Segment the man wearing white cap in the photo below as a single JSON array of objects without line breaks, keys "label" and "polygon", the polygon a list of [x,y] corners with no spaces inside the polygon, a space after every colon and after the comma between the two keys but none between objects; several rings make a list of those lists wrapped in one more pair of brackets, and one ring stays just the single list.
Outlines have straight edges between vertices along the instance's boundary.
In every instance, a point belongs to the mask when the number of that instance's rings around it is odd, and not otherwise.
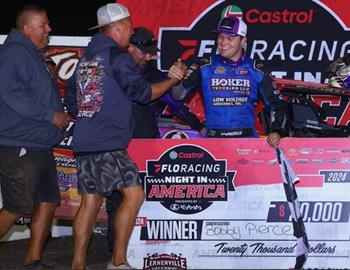
[{"label": "man wearing white cap", "polygon": [[183,99],[190,92],[200,85],[201,87],[205,110],[207,137],[222,137],[226,138],[249,137],[258,137],[255,127],[255,116],[254,111],[256,103],[261,100],[265,103],[265,107],[270,109],[270,133],[268,137],[268,141],[270,145],[276,147],[279,143],[280,135],[284,134],[285,115],[284,110],[284,104],[278,92],[273,86],[271,76],[257,68],[255,61],[249,58],[244,49],[246,45],[247,26],[244,21],[236,17],[224,17],[220,21],[216,30],[218,34],[217,43],[219,54],[207,59],[200,59],[199,63],[192,64],[184,81],[180,85],[175,87],[172,93],[175,99]]},{"label": "man wearing white cap", "polygon": [[127,263],[127,246],[140,207],[144,199],[144,193],[140,180],[136,164],[130,158],[126,150],[132,136],[134,125],[131,110],[133,101],[146,104],[162,95],[173,86],[179,82],[186,72],[186,68],[173,65],[168,79],[159,83],[151,84],[145,80],[126,50],[129,45],[129,40],[133,32],[129,10],[121,4],[111,3],[99,8],[97,12],[98,25],[90,29],[100,28],[100,33],[95,34],[85,51],[70,82],[66,100],[70,112],[76,115],[76,120],[74,128],[73,147],[77,163],[78,187],[79,192],[82,196],[81,205],[74,221],[73,231],[74,237],[74,251],[72,269],[86,269],[86,258],[88,245],[97,214],[102,204],[103,199],[117,189],[122,193],[123,199],[117,210],[115,217],[115,243],[111,260],[108,262],[107,269],[134,269]]}]

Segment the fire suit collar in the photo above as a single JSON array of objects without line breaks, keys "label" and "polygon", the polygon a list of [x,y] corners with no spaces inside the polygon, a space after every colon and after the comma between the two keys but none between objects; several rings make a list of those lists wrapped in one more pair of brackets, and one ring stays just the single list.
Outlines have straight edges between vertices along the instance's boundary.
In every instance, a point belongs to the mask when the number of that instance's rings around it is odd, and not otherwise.
[{"label": "fire suit collar", "polygon": [[246,55],[245,51],[244,50],[239,60],[235,61],[222,57],[224,62],[226,63],[224,64],[227,64],[231,66],[239,66],[241,65],[243,60],[245,59]]}]

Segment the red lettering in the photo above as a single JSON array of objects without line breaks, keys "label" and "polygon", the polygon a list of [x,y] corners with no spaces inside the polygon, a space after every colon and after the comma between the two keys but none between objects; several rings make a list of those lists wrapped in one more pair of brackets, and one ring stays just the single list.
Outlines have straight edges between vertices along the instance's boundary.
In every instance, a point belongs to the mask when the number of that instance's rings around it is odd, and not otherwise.
[{"label": "red lettering", "polygon": [[198,41],[196,40],[178,40],[178,41],[182,46],[187,47],[193,47],[188,49],[181,55],[181,59],[183,60],[186,60],[191,56],[195,54],[195,48],[197,44]]},{"label": "red lettering", "polygon": [[[329,104],[329,106],[333,106],[336,107],[340,106],[340,104],[341,98],[337,96],[326,96],[312,95],[312,99],[315,104],[321,108],[325,105],[323,104]],[[337,118],[335,117],[328,116],[326,119],[327,123],[331,125],[336,125],[337,123]],[[345,111],[344,112],[345,114]]]},{"label": "red lettering", "polygon": [[245,20],[249,23],[256,23],[258,22],[258,18],[257,17],[259,13],[259,10],[255,9],[250,9],[252,10],[248,10],[246,14]]},{"label": "red lettering", "polygon": [[187,194],[187,198],[196,198],[197,186],[193,185],[189,185],[188,187]]},{"label": "red lettering", "polygon": [[226,190],[224,185],[218,185],[216,190],[215,193],[215,198],[222,197],[220,198],[225,198],[226,196],[225,190]]},{"label": "red lettering", "polygon": [[151,189],[148,195],[148,198],[152,198],[153,197],[158,198],[159,196],[159,186],[157,185],[153,185],[151,188]]},{"label": "red lettering", "polygon": [[175,189],[175,193],[173,197],[176,198],[185,198],[185,194],[184,191],[186,188],[186,186],[184,185],[176,185]]},{"label": "red lettering", "polygon": [[303,24],[307,22],[308,18],[308,14],[305,12],[301,12],[298,14],[296,14],[296,21],[301,24]]},{"label": "red lettering", "polygon": [[290,24],[294,23],[303,24],[309,24],[313,22],[314,10],[304,11],[292,11],[285,9],[282,11],[263,11],[256,9],[251,9],[247,11],[244,19],[249,23],[261,23],[266,24],[270,23],[279,24],[277,23]]},{"label": "red lettering", "polygon": [[272,15],[272,21],[271,19],[272,23],[280,23],[281,21],[281,17],[279,12],[274,12]]},{"label": "red lettering", "polygon": [[288,18],[290,14],[290,13],[286,8],[284,11],[283,9],[282,16],[282,22],[285,23],[290,23],[290,19],[288,19]]},{"label": "red lettering", "polygon": [[215,189],[215,186],[211,185],[206,185],[205,187],[204,185],[204,189],[203,196],[205,198],[213,198],[214,194],[210,192],[212,191],[211,190]]},{"label": "red lettering", "polygon": [[259,22],[263,23],[267,23],[271,22],[271,13],[269,12],[262,12],[259,16]]},{"label": "red lettering", "polygon": [[340,118],[338,124],[338,125],[343,126],[347,126],[350,121],[350,107],[349,102],[348,102],[346,107],[343,112],[343,113]]},{"label": "red lettering", "polygon": [[174,196],[174,192],[175,186],[173,185],[169,186],[169,188],[165,185],[161,185],[161,188],[159,196],[161,198],[167,197],[169,198],[173,198]]},{"label": "red lettering", "polygon": [[148,199],[157,198],[161,199],[166,198],[177,198],[181,199],[186,198],[204,198],[211,199],[220,197],[225,199],[226,195],[225,190],[225,185],[172,185],[168,187],[165,185],[152,185],[151,189],[148,195]]}]

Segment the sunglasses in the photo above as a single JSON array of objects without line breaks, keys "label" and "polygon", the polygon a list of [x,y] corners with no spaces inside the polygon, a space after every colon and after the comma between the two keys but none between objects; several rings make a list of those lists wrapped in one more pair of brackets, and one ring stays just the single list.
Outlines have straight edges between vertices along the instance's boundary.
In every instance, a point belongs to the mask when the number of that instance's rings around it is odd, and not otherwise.
[{"label": "sunglasses", "polygon": [[152,40],[142,41],[136,41],[132,39],[134,38],[131,38],[130,43],[134,44],[135,45],[142,45],[148,47],[150,47],[156,45],[157,41],[153,39]]}]

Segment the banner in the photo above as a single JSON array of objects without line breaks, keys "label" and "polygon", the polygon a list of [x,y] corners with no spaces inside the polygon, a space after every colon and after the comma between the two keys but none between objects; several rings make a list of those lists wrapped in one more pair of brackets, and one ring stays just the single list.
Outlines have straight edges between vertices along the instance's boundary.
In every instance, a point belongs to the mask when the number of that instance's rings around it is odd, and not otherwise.
[{"label": "banner", "polygon": [[[128,149],[130,156],[136,161],[143,181],[146,199],[140,210],[129,244],[128,257],[130,263],[140,269],[215,269],[288,269],[294,266],[297,246],[293,231],[292,218],[286,198],[277,158],[273,150],[264,139],[150,139],[146,140],[134,139]],[[350,199],[348,194],[350,182],[350,149],[347,138],[317,139],[302,139],[284,138],[280,147],[285,150],[285,156],[300,179],[296,187],[301,212],[309,240],[308,258],[305,268],[350,268]],[[74,173],[74,158],[62,157],[62,153],[57,152],[56,159],[58,165],[64,212],[70,209],[71,217],[76,212],[79,198],[76,197],[76,177]],[[105,212],[101,210],[100,221],[106,220]],[[73,202],[68,198],[73,194]]]},{"label": "banner", "polygon": [[242,17],[248,25],[248,43],[247,52],[251,57],[264,63],[276,78],[284,78],[315,82],[327,82],[326,70],[331,62],[350,52],[349,28],[350,29],[349,1],[343,0],[333,1],[329,0],[315,1],[267,0],[262,1],[252,0],[198,0],[194,1],[146,0],[135,1],[127,0],[118,1],[130,9],[135,26],[146,26],[153,30],[158,36],[158,46],[160,50],[158,61],[158,67],[165,71],[180,57],[185,60],[190,60],[195,57],[206,57],[216,52],[215,35],[212,30],[216,29],[221,13],[226,6],[233,5],[235,10],[235,15]]}]

